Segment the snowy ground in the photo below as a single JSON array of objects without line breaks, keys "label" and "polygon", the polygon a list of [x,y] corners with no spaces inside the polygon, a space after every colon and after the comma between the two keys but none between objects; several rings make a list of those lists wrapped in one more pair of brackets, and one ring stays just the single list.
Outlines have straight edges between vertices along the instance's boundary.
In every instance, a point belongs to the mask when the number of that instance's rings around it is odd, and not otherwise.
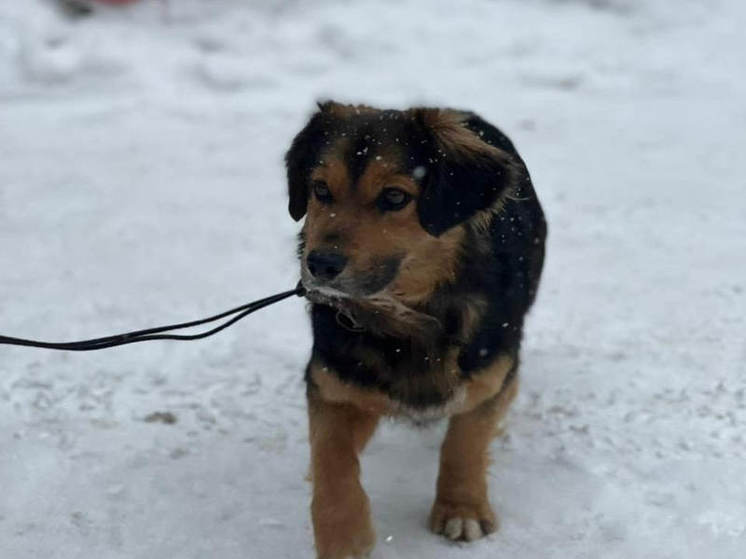
[{"label": "snowy ground", "polygon": [[[440,428],[420,433],[392,423],[378,433],[362,462],[380,539],[375,558],[736,558],[746,556],[746,175],[742,168],[746,141],[746,6],[734,0],[548,0],[336,2],[207,0],[146,1],[132,9],[102,11],[86,21],[68,22],[41,0],[0,4],[0,333],[51,339],[74,339],[196,317],[294,286],[297,276],[293,253],[296,224],[287,216],[281,156],[318,97],[396,106],[425,103],[472,108],[508,131],[527,160],[550,221],[548,260],[540,297],[528,323],[521,394],[493,451],[491,495],[503,523],[500,532],[470,547],[446,543],[425,531],[425,519],[433,496]],[[210,340],[191,344],[152,343],[84,355],[0,347],[0,558],[14,558],[292,558],[312,556],[302,370],[311,345],[302,303],[292,299]],[[158,411],[175,414],[175,424],[144,421]]]}]

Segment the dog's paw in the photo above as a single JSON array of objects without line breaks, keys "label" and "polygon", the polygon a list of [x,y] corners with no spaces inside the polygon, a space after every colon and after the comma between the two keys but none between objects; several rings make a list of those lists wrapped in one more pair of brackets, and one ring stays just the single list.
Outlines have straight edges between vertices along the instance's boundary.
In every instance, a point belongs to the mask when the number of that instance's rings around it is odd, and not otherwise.
[{"label": "dog's paw", "polygon": [[441,501],[436,501],[432,508],[430,516],[430,529],[435,533],[455,541],[473,541],[495,531],[498,526],[496,517],[488,503],[476,504],[452,503]]}]

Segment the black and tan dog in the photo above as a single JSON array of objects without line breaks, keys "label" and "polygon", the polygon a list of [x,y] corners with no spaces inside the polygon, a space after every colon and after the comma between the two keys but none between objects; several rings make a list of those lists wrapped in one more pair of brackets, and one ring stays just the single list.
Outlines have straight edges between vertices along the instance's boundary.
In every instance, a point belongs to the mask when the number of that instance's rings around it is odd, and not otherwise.
[{"label": "black and tan dog", "polygon": [[429,518],[432,530],[451,539],[474,540],[496,529],[497,522],[487,498],[488,446],[498,422],[516,393],[518,360],[524,317],[534,299],[542,269],[546,224],[526,167],[508,137],[473,113],[444,109],[383,110],[325,102],[294,140],[286,157],[289,187],[289,212],[296,221],[307,215],[300,237],[302,280],[312,302],[313,350],[307,373],[313,491],[311,510],[318,556],[324,559],[363,556],[375,545],[368,500],[359,480],[359,455],[382,416],[406,417],[418,421],[451,417],[442,448],[436,498]]}]

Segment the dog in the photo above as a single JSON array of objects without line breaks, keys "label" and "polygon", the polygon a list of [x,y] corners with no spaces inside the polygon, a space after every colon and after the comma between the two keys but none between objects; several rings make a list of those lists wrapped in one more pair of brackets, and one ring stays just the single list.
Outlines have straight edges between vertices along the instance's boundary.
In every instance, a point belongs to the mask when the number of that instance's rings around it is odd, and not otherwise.
[{"label": "dog", "polygon": [[488,445],[515,394],[524,317],[535,299],[543,264],[547,225],[526,166],[507,136],[472,112],[435,108],[387,110],[324,101],[292,142],[286,156],[290,216],[297,221],[306,218],[299,236],[300,277],[309,297],[314,346],[306,371],[312,485],[311,513],[317,556],[321,559],[365,557],[376,544],[368,499],[360,481],[359,455],[383,416],[407,418],[419,423],[448,417],[449,424],[441,450],[435,500],[428,520],[432,531],[453,540],[473,541],[497,529],[497,521],[487,498]]}]

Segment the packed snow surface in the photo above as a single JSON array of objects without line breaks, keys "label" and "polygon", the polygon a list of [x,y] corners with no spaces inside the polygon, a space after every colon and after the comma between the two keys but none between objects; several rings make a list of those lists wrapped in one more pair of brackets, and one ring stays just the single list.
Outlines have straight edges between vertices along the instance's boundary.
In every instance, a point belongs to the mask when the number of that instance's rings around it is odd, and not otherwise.
[{"label": "packed snow surface", "polygon": [[[550,234],[543,286],[528,322],[523,353],[521,393],[491,451],[490,495],[501,520],[501,531],[473,545],[449,543],[425,531],[443,425],[424,431],[389,422],[379,431],[362,460],[379,538],[374,558],[656,558],[746,558],[746,138],[746,4],[730,0],[592,0],[396,1],[145,0],[126,8],[100,8],[92,17],[69,20],[48,0],[5,1],[0,4],[0,334],[58,340],[84,338],[203,316],[294,286],[298,273],[293,251],[298,227],[287,214],[282,154],[320,98],[396,107],[423,104],[470,108],[507,131],[526,160],[549,218]],[[208,340],[186,344],[158,342],[87,354],[69,354],[0,346],[0,556],[4,559],[294,558],[312,556],[303,370],[311,344],[304,303],[296,299],[281,303]]]}]

